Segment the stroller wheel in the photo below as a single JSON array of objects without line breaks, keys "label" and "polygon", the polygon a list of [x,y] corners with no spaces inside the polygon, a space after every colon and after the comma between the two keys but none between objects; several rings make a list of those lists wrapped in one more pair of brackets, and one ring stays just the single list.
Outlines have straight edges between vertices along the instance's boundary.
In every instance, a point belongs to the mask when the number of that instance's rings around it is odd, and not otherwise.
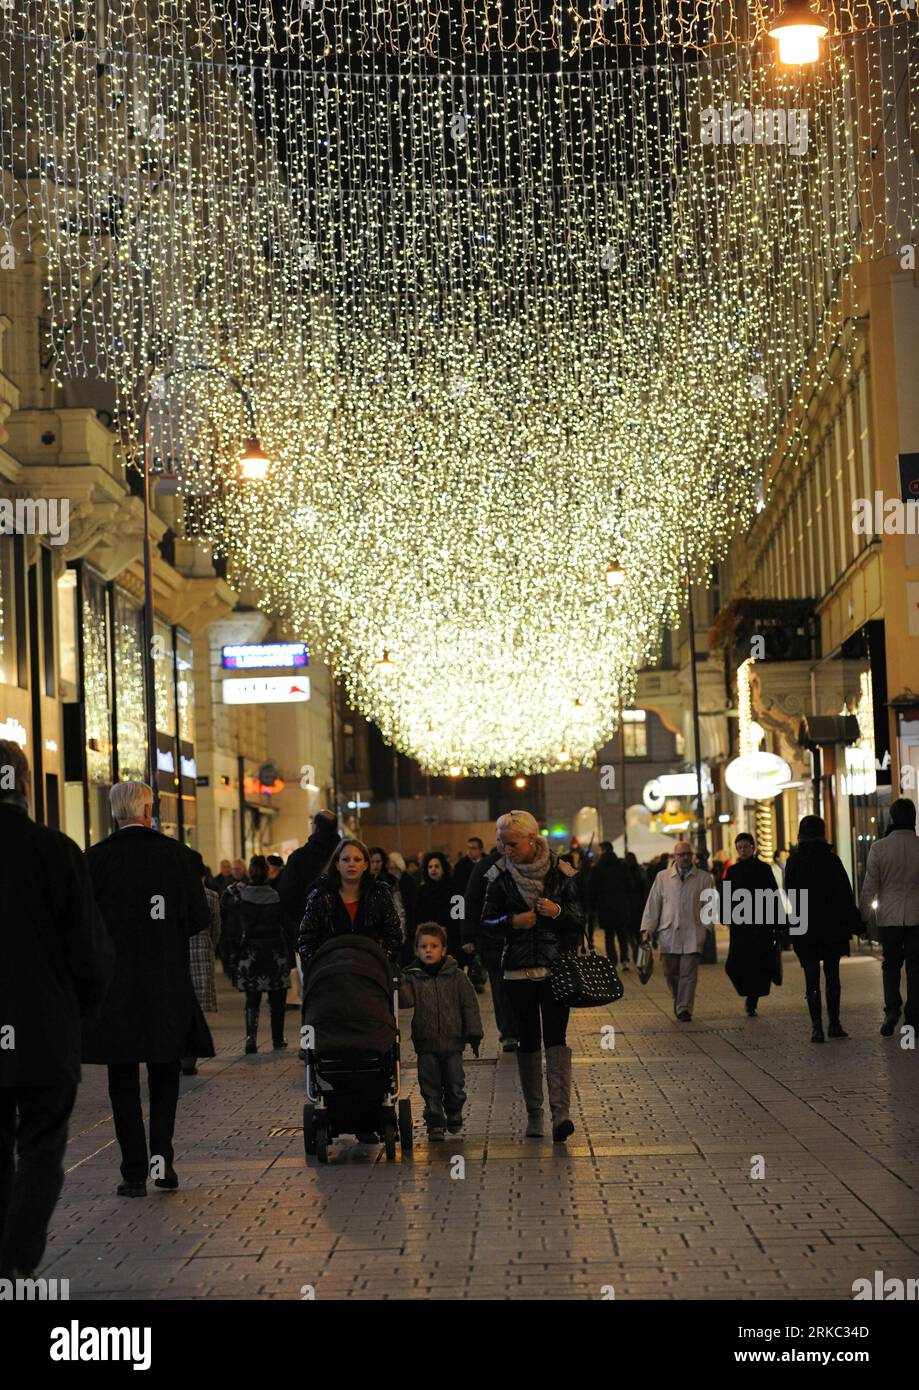
[{"label": "stroller wheel", "polygon": [[388,1160],[394,1160],[396,1156],[396,1144],[397,1128],[395,1116],[393,1115],[386,1119],[383,1131],[385,1153]]},{"label": "stroller wheel", "polygon": [[312,1103],[305,1103],[303,1109],[303,1134],[305,1155],[308,1157],[316,1154],[316,1129],[315,1108]]},{"label": "stroller wheel", "polygon": [[403,1152],[410,1152],[413,1148],[413,1137],[411,1107],[411,1099],[405,1098],[398,1101],[398,1122],[400,1142]]},{"label": "stroller wheel", "polygon": [[328,1126],[326,1116],[317,1117],[316,1123],[315,1134],[316,1156],[321,1164],[328,1164]]}]

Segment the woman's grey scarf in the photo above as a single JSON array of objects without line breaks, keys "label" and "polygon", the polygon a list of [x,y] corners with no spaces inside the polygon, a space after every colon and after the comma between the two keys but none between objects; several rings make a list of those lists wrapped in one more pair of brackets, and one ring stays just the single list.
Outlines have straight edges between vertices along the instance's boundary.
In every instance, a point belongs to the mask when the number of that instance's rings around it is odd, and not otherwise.
[{"label": "woman's grey scarf", "polygon": [[547,840],[540,835],[537,842],[537,850],[535,858],[529,863],[519,864],[506,855],[507,867],[525,903],[528,910],[534,910],[537,899],[544,896],[544,882],[551,865],[551,856]]}]

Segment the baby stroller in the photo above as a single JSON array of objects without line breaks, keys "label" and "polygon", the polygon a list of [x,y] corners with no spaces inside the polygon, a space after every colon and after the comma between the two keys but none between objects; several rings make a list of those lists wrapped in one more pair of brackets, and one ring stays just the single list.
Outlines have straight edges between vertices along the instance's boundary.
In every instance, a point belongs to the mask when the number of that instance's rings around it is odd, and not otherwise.
[{"label": "baby stroller", "polygon": [[303,973],[303,1048],[306,1059],[306,1098],[303,1111],[304,1152],[327,1164],[330,1141],[339,1135],[372,1132],[381,1138],[388,1159],[395,1159],[397,1137],[404,1153],[412,1149],[411,1100],[400,1097],[400,1056],[398,1022],[398,972],[379,945],[368,937],[350,933],[333,938],[318,949]]}]

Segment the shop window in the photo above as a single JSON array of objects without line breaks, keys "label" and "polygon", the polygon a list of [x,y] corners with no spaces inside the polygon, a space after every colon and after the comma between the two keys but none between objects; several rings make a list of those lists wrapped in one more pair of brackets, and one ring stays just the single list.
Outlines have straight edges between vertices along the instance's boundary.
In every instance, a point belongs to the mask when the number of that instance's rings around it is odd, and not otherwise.
[{"label": "shop window", "polygon": [[84,567],[82,572],[83,588],[82,640],[83,644],[83,688],[87,773],[90,784],[98,787],[111,785],[112,775],[110,657],[110,630],[107,595],[104,583]]},{"label": "shop window", "polygon": [[192,641],[188,634],[176,628],[175,633],[176,688],[178,732],[179,740],[186,743],[195,743],[194,705],[195,701],[194,667],[194,657]]},{"label": "shop window", "polygon": [[54,699],[57,695],[55,672],[55,646],[54,642],[53,565],[51,553],[46,547],[41,547],[41,641],[43,684],[44,694]]},{"label": "shop window", "polygon": [[13,575],[15,643],[15,666],[16,682],[20,688],[26,689],[28,685],[29,660],[27,638],[27,615],[25,549],[25,537],[17,535],[12,538],[13,546]]},{"label": "shop window", "polygon": [[60,682],[60,699],[66,703],[75,703],[79,699],[77,571],[69,567],[57,580],[58,600],[58,662]]},{"label": "shop window", "polygon": [[176,708],[172,630],[165,624],[156,619],[154,627],[154,647],[156,724],[158,732],[170,738],[176,738]]},{"label": "shop window", "polygon": [[118,780],[147,781],[143,623],[143,611],[122,591],[116,588],[114,598],[114,655],[118,748]]},{"label": "shop window", "polygon": [[16,683],[16,635],[15,614],[13,537],[0,536],[0,683],[11,685]]}]

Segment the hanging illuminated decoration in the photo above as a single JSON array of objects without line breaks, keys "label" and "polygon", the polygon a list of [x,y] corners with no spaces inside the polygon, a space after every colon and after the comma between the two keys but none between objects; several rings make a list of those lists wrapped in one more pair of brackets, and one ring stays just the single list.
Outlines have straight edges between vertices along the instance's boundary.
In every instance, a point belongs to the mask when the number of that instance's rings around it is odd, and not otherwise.
[{"label": "hanging illuminated decoration", "polygon": [[[48,247],[49,346],[58,376],[98,374],[116,386],[127,458],[138,457],[137,423],[146,394],[157,466],[178,474],[188,530],[206,534],[267,609],[289,620],[388,740],[433,771],[531,773],[589,762],[634,694],[634,672],[658,654],[662,627],[678,618],[687,569],[698,580],[754,511],[764,460],[808,393],[827,379],[855,255],[876,254],[912,234],[916,172],[895,84],[917,65],[916,25],[908,12],[857,2],[831,17],[820,63],[787,69],[778,62],[766,5],[554,3],[408,0],[403,6],[294,0],[31,2],[0,20],[5,178],[0,243],[26,227]],[[259,448],[236,395],[190,369],[205,362],[242,381],[254,406]],[[899,198],[878,204],[870,159],[877,129]],[[251,451],[256,481],[240,477],[240,447]]]}]

